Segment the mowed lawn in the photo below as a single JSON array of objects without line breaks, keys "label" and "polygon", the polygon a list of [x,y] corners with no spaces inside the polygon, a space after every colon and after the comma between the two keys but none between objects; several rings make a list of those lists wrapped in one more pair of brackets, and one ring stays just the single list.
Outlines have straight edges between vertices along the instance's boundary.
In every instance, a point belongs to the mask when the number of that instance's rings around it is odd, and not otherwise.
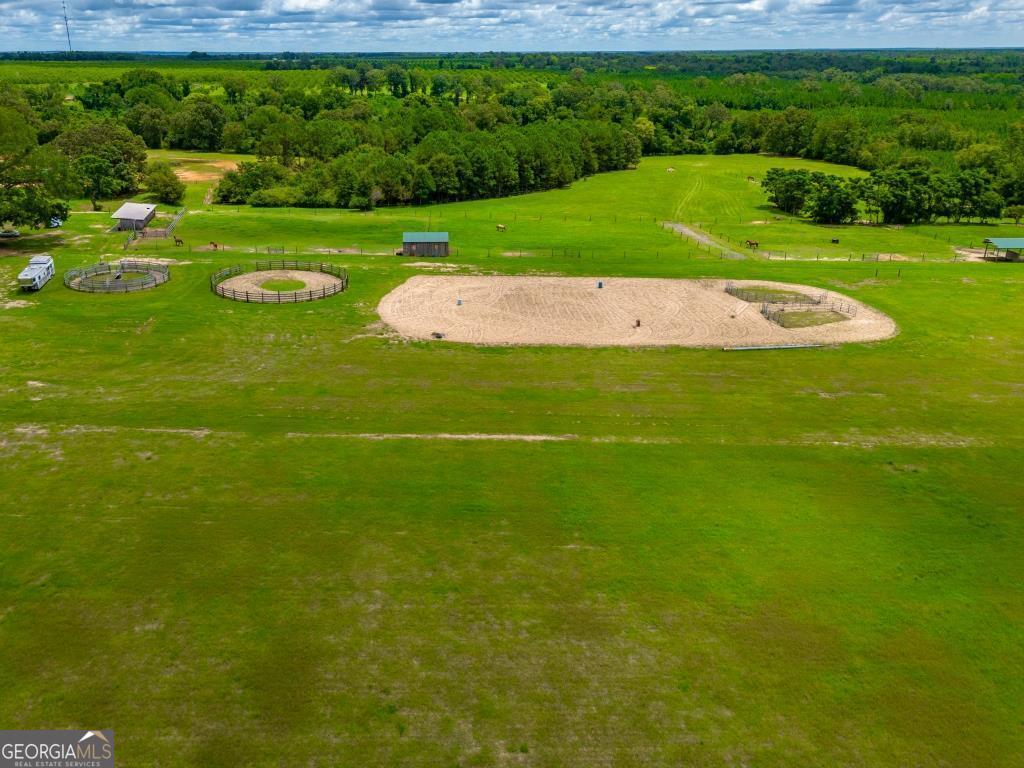
[{"label": "mowed lawn", "polygon": [[[253,306],[221,300],[208,291],[209,273],[236,260],[274,225],[292,248],[394,247],[391,237],[427,211],[359,213],[223,210],[189,215],[180,231],[194,249],[131,251],[179,258],[167,285],[128,297],[78,294],[53,281],[39,295],[21,296],[10,286],[33,242],[47,242],[62,270],[119,251],[120,237],[100,234],[93,214],[72,216],[66,232],[8,247],[0,261],[0,720],[8,728],[113,727],[120,765],[571,766],[1024,766],[1021,517],[1024,495],[1024,271],[1014,264],[729,260],[693,253],[652,221],[671,217],[692,158],[671,158],[677,173],[654,172],[645,199],[629,174],[593,178],[568,190],[510,200],[431,208],[430,219],[477,249],[470,262],[487,271],[775,279],[837,289],[890,313],[901,333],[883,344],[751,353],[673,349],[490,348],[402,341],[380,327],[374,309],[381,296],[418,271],[394,256],[323,255],[351,271],[351,290],[325,301],[291,306]],[[574,236],[595,254],[486,257],[484,249],[553,239],[574,210]],[[611,211],[619,178],[621,221],[593,229],[586,216]],[[510,228],[505,242],[482,217],[487,209]],[[236,246],[232,253],[197,251],[210,238]]]}]

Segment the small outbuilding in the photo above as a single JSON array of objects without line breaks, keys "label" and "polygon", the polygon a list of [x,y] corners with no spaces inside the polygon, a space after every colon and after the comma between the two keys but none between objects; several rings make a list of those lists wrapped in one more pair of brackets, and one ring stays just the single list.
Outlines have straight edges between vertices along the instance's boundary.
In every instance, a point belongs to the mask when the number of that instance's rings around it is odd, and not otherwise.
[{"label": "small outbuilding", "polygon": [[1000,260],[1017,261],[1021,260],[1022,253],[1024,253],[1024,238],[986,238],[984,242],[985,244],[985,258],[989,256],[990,248],[993,249],[993,258]]},{"label": "small outbuilding", "polygon": [[126,202],[110,217],[118,221],[117,229],[121,231],[142,231],[154,217],[157,205],[132,202]]},{"label": "small outbuilding", "polygon": [[402,256],[413,256],[443,257],[449,255],[449,234],[445,232],[404,232],[403,238]]}]

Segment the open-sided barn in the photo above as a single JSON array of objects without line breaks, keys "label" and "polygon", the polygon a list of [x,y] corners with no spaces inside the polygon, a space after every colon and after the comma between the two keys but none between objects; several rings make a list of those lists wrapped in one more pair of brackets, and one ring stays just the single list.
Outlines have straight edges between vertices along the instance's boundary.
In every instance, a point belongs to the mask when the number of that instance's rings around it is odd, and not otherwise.
[{"label": "open-sided barn", "polygon": [[990,247],[994,253],[995,258],[1013,261],[1017,261],[1021,260],[1024,249],[1024,238],[986,238],[984,242],[985,244],[985,255],[988,256]]}]

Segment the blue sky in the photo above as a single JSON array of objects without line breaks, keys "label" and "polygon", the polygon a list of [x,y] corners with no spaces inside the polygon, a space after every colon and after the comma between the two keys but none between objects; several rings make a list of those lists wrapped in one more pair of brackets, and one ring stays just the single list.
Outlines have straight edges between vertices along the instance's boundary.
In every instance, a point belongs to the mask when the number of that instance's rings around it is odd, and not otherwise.
[{"label": "blue sky", "polygon": [[[896,3],[873,0],[568,0],[550,3],[519,0],[68,0],[73,43],[77,50],[358,51],[601,50],[1002,46],[1023,45],[1024,0],[917,0]],[[66,48],[60,0],[0,0],[0,50],[50,50]]]}]

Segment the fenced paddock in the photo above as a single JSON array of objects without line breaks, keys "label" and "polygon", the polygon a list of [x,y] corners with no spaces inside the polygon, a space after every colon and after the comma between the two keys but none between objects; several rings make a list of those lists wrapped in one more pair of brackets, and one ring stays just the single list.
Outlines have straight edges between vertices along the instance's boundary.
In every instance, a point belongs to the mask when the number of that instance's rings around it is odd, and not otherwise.
[{"label": "fenced paddock", "polygon": [[[183,208],[175,214],[166,227],[162,228],[146,228],[139,230],[130,230],[127,238],[122,245],[123,249],[127,250],[132,243],[144,239],[166,239],[171,237],[175,228],[187,212],[187,208]],[[116,228],[110,231],[117,231]]]},{"label": "fenced paddock", "polygon": [[160,228],[152,228],[148,227],[138,232],[139,238],[161,238],[165,239],[171,236],[175,228],[187,211],[187,208],[183,208],[175,214],[166,227]]},{"label": "fenced paddock", "polygon": [[732,282],[728,282],[724,289],[726,293],[749,303],[777,303],[811,305],[819,305],[827,300],[827,292],[807,293],[798,291],[753,285],[747,285],[739,286]]},{"label": "fenced paddock", "polygon": [[[266,303],[277,304],[307,302],[326,298],[345,291],[348,286],[348,272],[342,267],[326,263],[291,260],[275,260],[271,261],[257,261],[250,265],[237,264],[218,271],[210,276],[210,289],[217,295],[231,300],[249,303]],[[303,282],[306,287],[300,290],[288,291],[275,291],[261,288],[261,282],[276,279],[293,279]]]},{"label": "fenced paddock", "polygon": [[760,313],[768,320],[785,328],[805,327],[843,321],[857,316],[858,308],[855,303],[836,298],[810,302],[781,302],[775,303],[765,302],[761,304]]},{"label": "fenced paddock", "polygon": [[826,291],[815,292],[797,290],[777,284],[762,285],[746,282],[741,285],[730,281],[722,288],[727,294],[747,303],[759,305],[761,315],[769,321],[786,329],[805,328],[849,320],[857,316],[858,304]]},{"label": "fenced paddock", "polygon": [[169,267],[165,264],[140,260],[122,260],[112,263],[103,262],[87,267],[68,270],[65,274],[63,280],[65,286],[74,290],[93,293],[127,293],[150,289],[167,282],[170,278]]}]

